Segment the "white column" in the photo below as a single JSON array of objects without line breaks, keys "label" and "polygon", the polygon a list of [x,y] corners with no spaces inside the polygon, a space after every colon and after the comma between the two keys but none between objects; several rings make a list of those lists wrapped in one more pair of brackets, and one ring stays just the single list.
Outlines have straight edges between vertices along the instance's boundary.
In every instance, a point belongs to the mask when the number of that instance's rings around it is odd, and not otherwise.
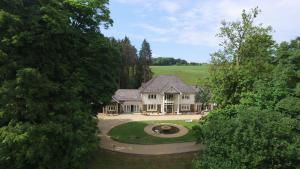
[{"label": "white column", "polygon": [[165,96],[163,93],[163,98],[162,102],[161,109],[162,114],[165,114],[164,108],[164,104]]},{"label": "white column", "polygon": [[178,99],[177,100],[177,113],[181,113],[179,111],[179,101],[181,94],[177,95]]}]

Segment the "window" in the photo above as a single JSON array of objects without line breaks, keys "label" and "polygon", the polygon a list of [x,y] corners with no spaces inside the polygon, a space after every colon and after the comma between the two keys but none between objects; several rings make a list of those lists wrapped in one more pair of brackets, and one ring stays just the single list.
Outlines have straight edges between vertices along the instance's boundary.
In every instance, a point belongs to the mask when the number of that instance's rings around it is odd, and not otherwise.
[{"label": "window", "polygon": [[116,109],[116,107],[114,106],[108,106],[108,111],[115,111]]},{"label": "window", "polygon": [[140,109],[139,105],[123,105],[123,110],[125,113],[138,112],[140,111]]},{"label": "window", "polygon": [[149,94],[148,97],[148,99],[156,99],[156,95],[154,94]]},{"label": "window", "polygon": [[147,107],[147,111],[157,111],[157,105],[155,104],[148,104]]},{"label": "window", "polygon": [[131,112],[131,108],[130,105],[124,105],[123,109],[125,113],[126,112]]},{"label": "window", "polygon": [[133,112],[139,112],[139,106],[137,105],[133,105]]},{"label": "window", "polygon": [[182,99],[184,99],[188,100],[190,98],[189,95],[182,95]]},{"label": "window", "polygon": [[165,100],[173,100],[173,94],[166,94],[165,96]]},{"label": "window", "polygon": [[188,104],[182,104],[181,106],[181,110],[184,111],[190,111],[190,105]]}]

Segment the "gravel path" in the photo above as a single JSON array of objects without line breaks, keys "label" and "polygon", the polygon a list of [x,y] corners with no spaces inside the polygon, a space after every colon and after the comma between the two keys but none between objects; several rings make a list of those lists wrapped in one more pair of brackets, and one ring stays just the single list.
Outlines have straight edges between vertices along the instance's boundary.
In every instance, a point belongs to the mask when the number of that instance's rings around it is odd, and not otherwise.
[{"label": "gravel path", "polygon": [[115,116],[106,116],[102,114],[99,114],[98,117],[99,120],[98,125],[102,133],[99,135],[101,139],[101,147],[105,149],[126,153],[135,154],[154,155],[171,154],[198,151],[204,148],[204,146],[200,144],[196,144],[195,142],[175,143],[169,144],[144,145],[123,143],[112,140],[107,134],[113,127],[129,122],[134,121],[142,121],[165,120],[188,120],[190,119],[197,120],[203,116],[201,115],[175,115],[153,116],[147,116],[136,114],[138,115],[130,114],[126,114]]}]

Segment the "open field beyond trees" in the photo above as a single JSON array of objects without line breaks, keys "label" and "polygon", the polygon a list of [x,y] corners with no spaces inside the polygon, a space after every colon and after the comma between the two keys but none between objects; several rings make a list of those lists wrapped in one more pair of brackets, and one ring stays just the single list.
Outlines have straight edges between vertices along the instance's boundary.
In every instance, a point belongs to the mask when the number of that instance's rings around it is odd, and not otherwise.
[{"label": "open field beyond trees", "polygon": [[192,161],[196,153],[186,153],[167,155],[150,156],[148,155],[135,155],[116,152],[109,151],[100,149],[95,152],[93,157],[89,163],[89,169],[195,169],[192,165]]},{"label": "open field beyond trees", "polygon": [[184,82],[191,85],[201,84],[206,77],[208,77],[208,71],[209,65],[207,64],[202,64],[204,65],[190,66],[175,66],[177,65],[171,66],[151,66],[151,69],[154,75],[154,76],[161,75],[175,75],[179,78]]},{"label": "open field beyond trees", "polygon": [[[191,141],[195,141],[195,138],[192,131],[192,127],[196,125],[197,125],[197,121],[190,122],[180,121],[142,121],[138,122],[131,122],[120,125],[113,128],[109,133],[112,139],[113,139],[120,142],[138,144],[154,144],[171,143],[186,142]],[[187,128],[190,131],[185,135],[180,137],[172,138],[162,138],[149,135],[148,134],[144,132],[144,128],[148,125],[151,124],[155,124],[162,123],[170,123],[174,124],[181,125]]]}]

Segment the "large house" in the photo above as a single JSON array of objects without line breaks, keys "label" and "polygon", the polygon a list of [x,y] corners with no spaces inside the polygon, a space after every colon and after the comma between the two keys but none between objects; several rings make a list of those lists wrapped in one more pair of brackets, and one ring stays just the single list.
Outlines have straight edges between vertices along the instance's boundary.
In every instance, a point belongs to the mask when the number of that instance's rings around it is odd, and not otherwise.
[{"label": "large house", "polygon": [[165,75],[163,76],[158,76],[153,78],[146,83],[143,83],[139,89],[121,89],[117,90],[112,98],[112,102],[108,105],[103,108],[103,112],[106,113],[118,114],[123,113],[133,113],[156,114],[183,114],[201,112],[203,108],[202,109],[202,104],[196,101],[195,97],[198,91],[196,87],[191,86],[184,83],[175,76],[169,76]]}]

